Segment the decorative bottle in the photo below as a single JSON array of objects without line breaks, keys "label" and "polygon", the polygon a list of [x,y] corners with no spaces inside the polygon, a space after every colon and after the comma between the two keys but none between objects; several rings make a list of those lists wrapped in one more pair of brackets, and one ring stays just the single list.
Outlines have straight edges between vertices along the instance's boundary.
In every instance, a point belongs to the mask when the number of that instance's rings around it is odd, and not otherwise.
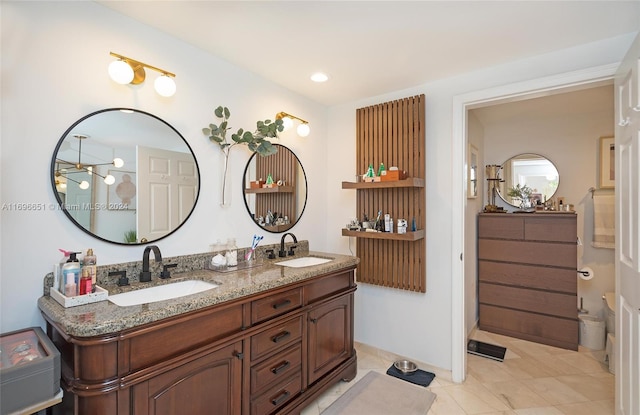
[{"label": "decorative bottle", "polygon": [[95,288],[97,283],[97,257],[93,254],[93,249],[89,248],[83,260],[83,275],[84,277],[85,268],[88,275],[91,280],[91,290],[88,292],[95,292]]},{"label": "decorative bottle", "polygon": [[235,238],[229,238],[227,241],[226,259],[228,267],[232,267],[237,266],[237,248],[235,240]]},{"label": "decorative bottle", "polygon": [[81,267],[79,261],[76,256],[78,252],[70,252],[70,257],[64,265],[62,269],[62,272],[65,283],[65,289],[64,294],[68,297],[72,297],[78,295],[78,286],[80,277]]}]

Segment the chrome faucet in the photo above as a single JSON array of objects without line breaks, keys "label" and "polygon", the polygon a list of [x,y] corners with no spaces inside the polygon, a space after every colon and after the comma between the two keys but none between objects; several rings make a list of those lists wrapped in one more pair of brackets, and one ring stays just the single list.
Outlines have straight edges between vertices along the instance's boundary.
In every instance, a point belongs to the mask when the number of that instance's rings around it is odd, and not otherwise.
[{"label": "chrome faucet", "polygon": [[157,246],[153,245],[146,247],[143,254],[143,260],[142,271],[140,274],[139,282],[147,282],[151,281],[151,273],[149,269],[149,252],[153,250],[155,263],[156,262],[162,263],[162,258],[160,250]]},{"label": "chrome faucet", "polygon": [[298,243],[296,236],[292,233],[289,232],[284,234],[281,239],[280,249],[279,253],[279,257],[286,257],[287,255],[291,256],[295,255],[293,249],[297,247],[295,246],[291,246],[288,252],[288,254],[285,250],[285,239],[287,235],[291,235],[293,239],[294,243]]}]

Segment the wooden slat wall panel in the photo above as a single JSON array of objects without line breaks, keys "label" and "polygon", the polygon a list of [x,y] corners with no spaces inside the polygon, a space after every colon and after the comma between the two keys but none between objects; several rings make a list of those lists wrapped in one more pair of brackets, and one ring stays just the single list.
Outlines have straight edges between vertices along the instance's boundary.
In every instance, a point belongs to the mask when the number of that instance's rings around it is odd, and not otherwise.
[{"label": "wooden slat wall panel", "polygon": [[[421,95],[358,109],[356,116],[357,141],[356,152],[356,168],[358,174],[365,173],[370,163],[376,171],[382,161],[387,168],[394,166],[407,172],[408,177],[425,178],[425,96]],[[425,239],[414,241],[403,241],[359,238],[357,242],[357,255],[361,260],[358,267],[357,278],[359,282],[419,292],[426,292],[426,246]],[[357,190],[357,216],[361,217],[365,214],[374,219],[379,211],[390,214],[394,221],[394,230],[399,218],[407,219],[409,229],[414,218],[418,229],[425,229],[425,190],[422,186],[415,188],[393,188]]]},{"label": "wooden slat wall panel", "polygon": [[[261,179],[265,180],[270,173],[275,183],[280,180],[285,181],[287,186],[291,186],[296,187],[297,173],[297,161],[294,154],[288,151],[278,151],[277,153],[266,157],[256,156],[256,180]],[[263,193],[256,196],[256,216],[266,216],[268,209],[273,213],[281,213],[288,216],[292,220],[297,217],[295,193]]]}]

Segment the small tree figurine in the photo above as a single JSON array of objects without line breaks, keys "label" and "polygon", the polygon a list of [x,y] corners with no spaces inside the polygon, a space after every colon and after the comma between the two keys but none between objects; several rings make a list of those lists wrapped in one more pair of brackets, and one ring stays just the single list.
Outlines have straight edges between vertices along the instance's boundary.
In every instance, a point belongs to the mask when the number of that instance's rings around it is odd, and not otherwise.
[{"label": "small tree figurine", "polygon": [[228,120],[230,116],[229,108],[220,106],[214,110],[215,116],[223,121],[218,125],[213,123],[202,129],[203,134],[207,136],[212,141],[219,145],[225,156],[225,162],[222,193],[222,205],[226,206],[228,202],[226,195],[227,176],[228,170],[229,152],[232,147],[239,144],[246,144],[250,151],[257,153],[261,156],[265,156],[277,153],[277,148],[267,139],[272,138],[277,138],[277,133],[284,131],[283,121],[279,119],[273,122],[268,119],[261,121],[257,121],[255,132],[246,131],[241,128],[235,133],[231,134],[231,143],[227,139],[227,132],[231,129],[228,125]]},{"label": "small tree figurine", "polygon": [[521,209],[528,207],[530,207],[530,200],[533,190],[526,184],[522,186],[518,183],[516,186],[509,189],[507,195],[513,199],[517,199],[521,201],[520,206]]}]

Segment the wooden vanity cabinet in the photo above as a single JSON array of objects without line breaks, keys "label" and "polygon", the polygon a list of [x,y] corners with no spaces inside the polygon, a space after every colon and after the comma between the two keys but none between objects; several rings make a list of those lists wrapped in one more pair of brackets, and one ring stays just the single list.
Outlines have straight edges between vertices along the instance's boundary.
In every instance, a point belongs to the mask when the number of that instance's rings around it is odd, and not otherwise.
[{"label": "wooden vanity cabinet", "polygon": [[325,390],[339,380],[352,380],[356,375],[356,355],[353,346],[353,294],[356,288],[353,268],[320,276],[183,315],[112,334],[88,338],[69,337],[46,315],[48,334],[61,352],[62,382],[65,392],[62,404],[54,407],[53,414],[99,415],[172,414],[258,415],[298,413]]},{"label": "wooden vanity cabinet", "polygon": [[238,350],[242,350],[242,342],[237,342],[183,364],[141,383],[134,385],[131,389],[132,414],[166,415],[185,414],[241,414],[242,362],[237,356]]},{"label": "wooden vanity cabinet", "polygon": [[348,358],[353,349],[352,328],[352,296],[342,296],[321,304],[311,309],[308,314],[308,382],[312,384],[333,368],[340,362]]},{"label": "wooden vanity cabinet", "polygon": [[577,216],[573,214],[487,214],[478,215],[478,278],[479,328],[484,330],[553,346],[574,350],[578,349],[579,323],[577,309]]}]

